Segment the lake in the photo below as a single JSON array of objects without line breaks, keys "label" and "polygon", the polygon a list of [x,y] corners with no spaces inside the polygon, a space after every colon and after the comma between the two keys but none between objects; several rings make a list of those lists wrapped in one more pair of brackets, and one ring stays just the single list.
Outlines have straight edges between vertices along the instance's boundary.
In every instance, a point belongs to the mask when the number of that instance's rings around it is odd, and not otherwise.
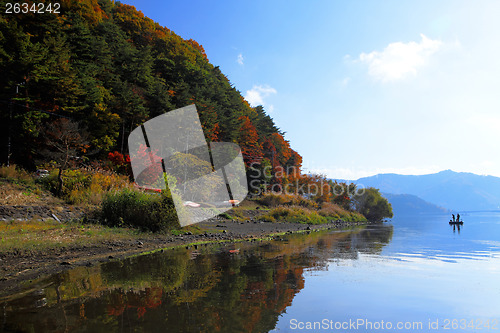
[{"label": "lake", "polygon": [[270,241],[204,245],[167,251],[89,267],[79,267],[47,278],[27,287],[24,292],[0,299],[0,331],[11,332],[285,332],[307,331],[368,332],[400,331],[417,332],[500,332],[500,213],[489,212],[462,213],[464,224],[459,230],[447,224],[450,216],[397,217],[390,222],[342,231],[286,235]]}]

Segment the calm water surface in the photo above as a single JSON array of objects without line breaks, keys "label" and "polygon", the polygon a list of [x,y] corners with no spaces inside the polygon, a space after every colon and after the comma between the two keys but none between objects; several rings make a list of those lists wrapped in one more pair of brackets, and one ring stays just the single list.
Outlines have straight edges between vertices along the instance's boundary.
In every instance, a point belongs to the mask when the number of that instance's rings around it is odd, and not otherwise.
[{"label": "calm water surface", "polygon": [[333,332],[500,332],[500,213],[471,213],[462,215],[465,225],[458,231],[447,224],[448,216],[399,217],[388,223],[340,232],[317,232],[306,235],[288,235],[272,241],[203,246],[187,249],[180,249],[89,267],[79,267],[27,286],[25,292],[0,298],[0,331],[15,332],[287,332],[305,331]]}]

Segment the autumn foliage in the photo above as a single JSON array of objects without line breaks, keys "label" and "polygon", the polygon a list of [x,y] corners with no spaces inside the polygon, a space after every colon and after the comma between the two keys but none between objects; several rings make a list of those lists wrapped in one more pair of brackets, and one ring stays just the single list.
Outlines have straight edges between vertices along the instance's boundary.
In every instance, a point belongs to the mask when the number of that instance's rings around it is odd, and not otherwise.
[{"label": "autumn foliage", "polygon": [[[127,139],[132,130],[148,120],[172,110],[192,104],[196,105],[207,141],[234,142],[240,145],[247,169],[253,165],[258,169],[273,166],[255,179],[263,186],[268,180],[272,183],[287,183],[291,177],[287,171],[281,176],[280,169],[300,168],[302,159],[290,146],[283,133],[261,106],[251,107],[218,67],[210,63],[202,45],[193,39],[186,40],[152,20],[132,6],[109,0],[61,1],[61,14],[44,16],[43,21],[33,13],[3,16],[0,22],[0,101],[15,101],[11,106],[12,118],[7,111],[0,113],[0,142],[7,142],[7,133],[13,133],[11,163],[33,168],[36,162],[47,162],[47,157],[39,154],[41,130],[58,118],[69,119],[88,131],[88,146],[83,158],[87,160],[107,160],[115,171],[128,174]],[[6,163],[6,145],[0,145],[0,163]]]},{"label": "autumn foliage", "polygon": [[242,154],[245,160],[245,163],[249,166],[253,163],[258,163],[262,160],[263,154],[258,135],[257,131],[255,127],[250,120],[248,116],[242,116],[238,119],[241,123],[238,139],[238,142],[242,150]]}]

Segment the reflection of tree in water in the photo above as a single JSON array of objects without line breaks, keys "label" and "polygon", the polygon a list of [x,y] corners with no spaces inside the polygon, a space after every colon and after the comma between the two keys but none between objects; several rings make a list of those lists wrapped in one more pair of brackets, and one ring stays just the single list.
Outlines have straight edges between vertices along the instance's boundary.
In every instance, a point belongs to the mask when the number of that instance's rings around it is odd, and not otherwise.
[{"label": "reflection of tree in water", "polygon": [[368,227],[363,230],[357,234],[353,234],[351,240],[351,247],[359,252],[373,254],[379,254],[384,246],[388,244],[392,238],[393,234],[393,226],[380,224],[375,228]]},{"label": "reflection of tree in water", "polygon": [[132,328],[146,331],[199,332],[264,332],[273,329],[279,316],[291,303],[296,293],[304,287],[304,269],[323,269],[331,259],[356,259],[359,253],[379,253],[392,237],[392,227],[380,225],[375,228],[367,228],[350,232],[328,233],[312,233],[308,235],[286,235],[270,242],[236,244],[240,249],[239,253],[230,253],[225,245],[200,247],[196,250],[179,249],[105,264],[92,268],[82,267],[57,275],[49,280],[52,284],[36,293],[4,303],[6,311],[0,317],[1,322],[5,322],[2,330],[37,331],[49,332],[70,331],[114,332]]}]

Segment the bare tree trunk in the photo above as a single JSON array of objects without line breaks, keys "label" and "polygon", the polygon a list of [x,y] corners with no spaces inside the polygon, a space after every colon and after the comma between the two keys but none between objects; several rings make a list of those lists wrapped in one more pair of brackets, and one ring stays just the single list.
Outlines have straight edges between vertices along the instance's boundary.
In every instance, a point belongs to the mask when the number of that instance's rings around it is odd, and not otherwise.
[{"label": "bare tree trunk", "polygon": [[62,173],[63,175],[63,168],[62,165],[59,169],[58,178],[58,184],[57,193],[56,191],[57,196],[60,196],[62,192],[63,182]]}]

